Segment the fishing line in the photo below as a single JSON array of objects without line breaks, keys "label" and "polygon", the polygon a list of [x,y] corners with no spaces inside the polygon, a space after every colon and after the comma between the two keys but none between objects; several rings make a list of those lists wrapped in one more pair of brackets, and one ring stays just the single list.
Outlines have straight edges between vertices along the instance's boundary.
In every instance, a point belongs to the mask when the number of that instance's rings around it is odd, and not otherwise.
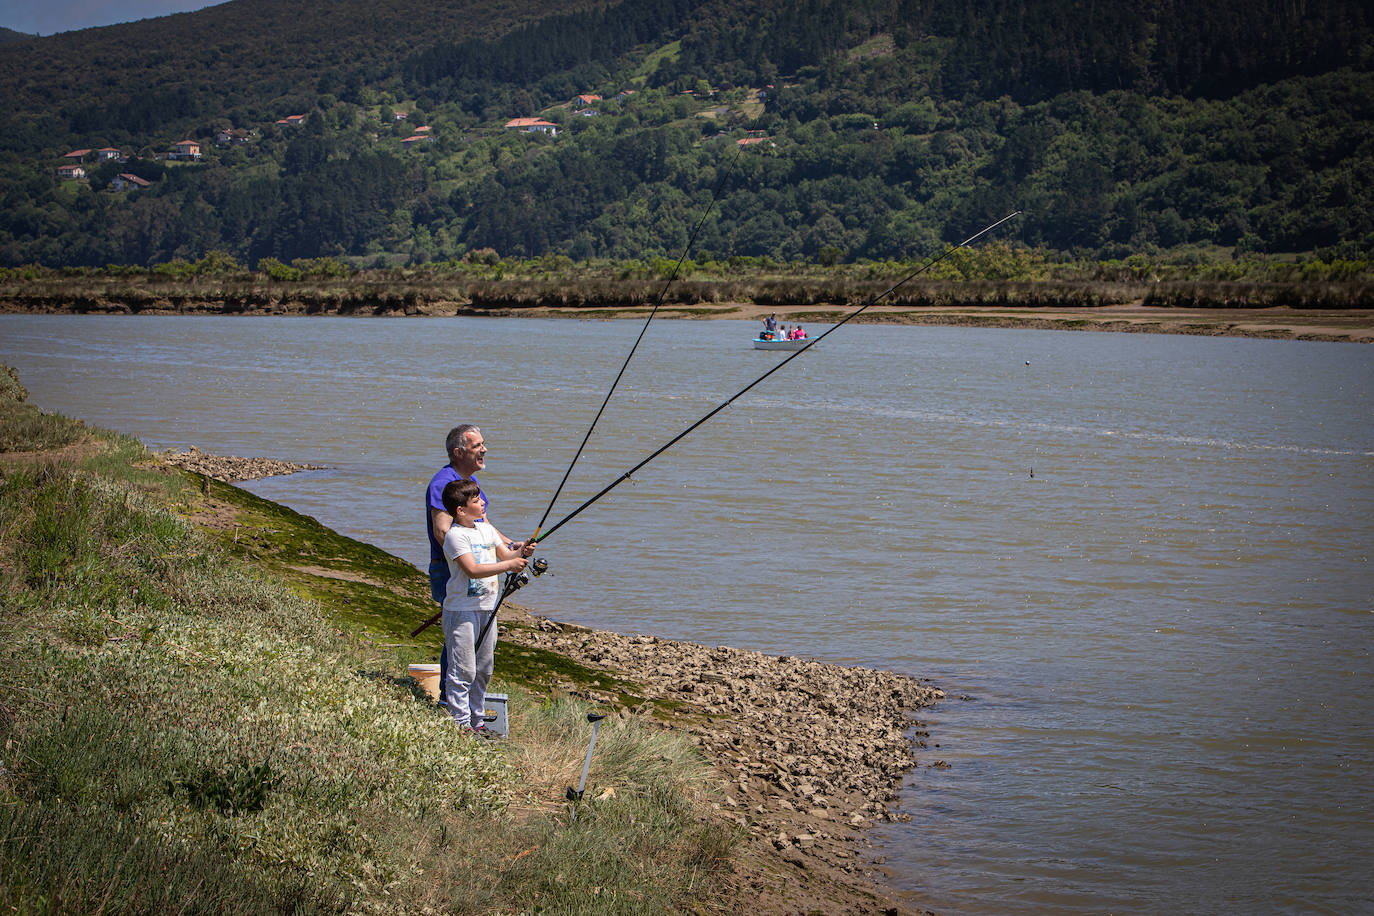
[{"label": "fishing line", "polygon": [[559,528],[588,508],[649,463],[763,381],[826,337],[871,307],[884,299],[918,275],[943,260],[951,254],[1020,214],[1018,210],[994,222],[960,243],[952,246],[908,274],[884,292],[874,297],[830,328],[797,350],[701,418],[582,504],[539,536],[531,540],[539,541],[546,538]]},{"label": "fishing line", "polygon": [[602,415],[654,317],[664,301],[668,289],[677,277],[704,224],[714,208],[719,196],[743,149],[739,147],[717,184],[710,203],[695,227],[682,253],[662,288],[652,309],[596,414],[554,494],[529,541],[536,542],[544,525]]},{"label": "fishing line", "polygon": [[[699,419],[553,525],[546,531],[531,538],[530,543],[540,542],[587,509],[652,461],[749,391],[834,331],[886,298],[914,278],[942,261],[955,251],[966,246],[1001,225],[1021,214],[1019,209],[992,223],[913,270],[885,291],[872,298],[850,314],[783,360]],[[496,608],[478,635],[474,645],[480,646],[501,605],[509,594],[520,586],[517,576],[508,574],[505,585],[498,599]]]}]

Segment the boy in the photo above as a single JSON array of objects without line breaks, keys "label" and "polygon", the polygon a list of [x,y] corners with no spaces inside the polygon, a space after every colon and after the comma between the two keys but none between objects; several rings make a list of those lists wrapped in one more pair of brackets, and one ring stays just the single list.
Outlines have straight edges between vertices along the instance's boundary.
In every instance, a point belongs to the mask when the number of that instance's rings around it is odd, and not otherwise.
[{"label": "boy", "polygon": [[454,480],[445,486],[441,496],[445,509],[454,519],[443,541],[443,554],[451,573],[443,606],[442,621],[449,664],[442,692],[450,714],[465,732],[483,735],[486,689],[492,673],[497,627],[489,627],[481,647],[474,646],[474,640],[495,609],[500,590],[499,575],[524,569],[527,560],[505,544],[497,530],[483,520],[486,506],[475,480]]}]

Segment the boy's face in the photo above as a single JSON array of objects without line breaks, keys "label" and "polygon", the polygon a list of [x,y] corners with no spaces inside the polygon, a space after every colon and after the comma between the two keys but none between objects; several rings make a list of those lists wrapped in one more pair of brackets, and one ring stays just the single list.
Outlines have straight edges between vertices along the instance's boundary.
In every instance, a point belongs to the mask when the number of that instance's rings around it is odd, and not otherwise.
[{"label": "boy's face", "polygon": [[480,495],[474,495],[469,501],[456,507],[456,518],[461,522],[473,523],[483,518],[485,513],[485,503]]}]

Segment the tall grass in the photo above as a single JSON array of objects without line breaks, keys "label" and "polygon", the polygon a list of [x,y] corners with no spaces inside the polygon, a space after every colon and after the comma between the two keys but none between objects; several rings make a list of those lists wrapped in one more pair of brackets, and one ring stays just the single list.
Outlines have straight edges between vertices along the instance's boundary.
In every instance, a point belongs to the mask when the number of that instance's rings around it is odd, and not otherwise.
[{"label": "tall grass", "polygon": [[622,720],[602,727],[589,797],[571,823],[560,794],[577,775],[589,730],[577,703],[543,701],[512,688],[516,737],[499,745],[465,738],[403,678],[385,674],[386,653],[332,623],[327,609],[223,552],[166,506],[189,496],[181,475],[162,477],[127,460],[142,453],[131,440],[111,436],[96,464],[4,465],[0,486],[0,911],[20,913],[408,913],[433,908],[456,912],[671,912],[708,907],[734,847],[733,833],[701,817],[705,765],[681,739]]},{"label": "tall grass", "polygon": [[[573,261],[565,257],[501,258],[490,252],[463,259],[404,268],[356,269],[330,258],[250,272],[215,257],[177,267],[82,269],[0,268],[0,300],[19,310],[97,312],[289,313],[359,315],[415,314],[459,309],[482,313],[548,308],[595,310],[636,308],[661,299],[670,307],[742,302],[773,307],[859,304],[927,264],[927,258],[822,265],[806,262],[778,263],[761,257],[685,263],[659,258],[646,261]],[[889,304],[919,307],[959,307],[989,304],[1013,307],[1088,307],[1150,298],[1152,305],[1190,307],[1370,308],[1374,261],[1303,256],[1290,257],[1239,255],[1228,249],[1131,256],[1121,260],[1069,260],[1058,253],[994,241],[974,247],[929,252],[941,258]]]},{"label": "tall grass", "polygon": [[10,366],[0,366],[0,453],[61,448],[77,441],[85,434],[81,425],[61,416],[45,414],[27,402],[27,392]]}]

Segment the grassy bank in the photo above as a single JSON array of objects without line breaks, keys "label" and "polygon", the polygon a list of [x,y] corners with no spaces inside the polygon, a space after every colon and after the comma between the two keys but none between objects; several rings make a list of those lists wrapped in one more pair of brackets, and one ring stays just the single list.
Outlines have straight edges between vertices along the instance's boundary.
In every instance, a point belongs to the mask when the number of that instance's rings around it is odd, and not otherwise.
[{"label": "grassy bank", "polygon": [[692,747],[675,735],[620,716],[602,729],[586,801],[572,824],[560,795],[576,779],[589,735],[581,702],[549,693],[548,684],[575,684],[590,673],[554,654],[525,650],[498,658],[498,687],[512,694],[513,738],[497,745],[463,738],[403,674],[406,661],[432,659],[435,636],[412,641],[403,632],[429,612],[423,577],[405,564],[235,488],[150,463],[139,442],[41,413],[26,403],[15,378],[0,378],[0,907],[16,913],[645,912],[709,911],[718,907],[739,837],[705,815],[709,769]]},{"label": "grassy bank", "polygon": [[[0,268],[0,310],[39,312],[93,312],[235,314],[495,314],[544,308],[585,312],[636,308],[659,301],[678,310],[734,303],[779,309],[823,305],[845,308],[872,300],[926,263],[922,260],[823,265],[777,263],[755,258],[679,263],[663,258],[645,262],[574,262],[565,257],[502,259],[491,253],[412,268],[356,268],[330,258],[302,260],[287,265],[266,258],[250,271],[223,254],[212,254],[197,262],[176,261],[147,268],[112,266],[101,269]],[[1367,261],[1257,258],[1234,259],[1218,251],[1189,260],[1170,261],[1139,257],[1107,262],[1055,260],[1042,251],[995,243],[972,249],[957,249],[884,301],[900,308],[974,308],[990,306],[1041,309],[1084,309],[1131,303],[1160,308],[1215,309],[1291,308],[1312,309],[1374,309],[1374,265]]]}]

